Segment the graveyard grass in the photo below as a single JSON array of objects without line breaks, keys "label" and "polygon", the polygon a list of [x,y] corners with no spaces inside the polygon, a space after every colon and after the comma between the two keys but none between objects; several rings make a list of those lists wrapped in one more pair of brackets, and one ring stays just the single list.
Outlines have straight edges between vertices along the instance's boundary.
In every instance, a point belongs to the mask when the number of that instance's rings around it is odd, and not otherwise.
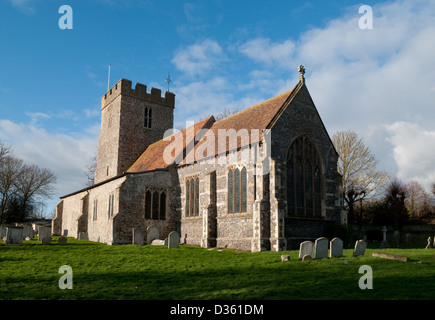
[{"label": "graveyard grass", "polygon": [[[298,250],[279,252],[244,252],[230,249],[210,250],[194,246],[182,245],[174,250],[161,246],[137,246],[133,245],[111,246],[93,242],[68,238],[68,244],[59,244],[54,236],[51,245],[43,245],[35,240],[25,241],[23,245],[4,245],[0,240],[0,300],[80,299],[141,300],[193,299],[197,300],[214,299],[243,300],[356,299],[378,300],[389,299],[435,299],[435,249],[414,248],[410,249],[378,249],[376,245],[369,244],[364,256],[352,257],[352,249],[344,249],[344,257],[305,261],[298,260]],[[373,271],[373,289],[360,289],[358,283],[363,274],[358,273],[361,265],[369,265]],[[73,272],[73,289],[60,289],[58,283],[63,274],[58,273],[61,265],[69,265]],[[377,251],[407,256],[410,260],[403,262],[372,257],[372,253]],[[280,262],[283,254],[290,255],[290,262]]]}]

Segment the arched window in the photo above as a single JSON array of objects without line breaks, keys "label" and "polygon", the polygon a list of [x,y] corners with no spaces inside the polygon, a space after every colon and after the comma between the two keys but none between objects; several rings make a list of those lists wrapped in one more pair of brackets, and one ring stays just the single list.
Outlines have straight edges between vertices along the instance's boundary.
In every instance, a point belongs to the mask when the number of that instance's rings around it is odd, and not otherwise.
[{"label": "arched window", "polygon": [[190,177],[186,179],[186,189],[185,193],[186,197],[185,202],[186,203],[185,208],[185,215],[186,217],[190,217],[199,216],[199,177]]},{"label": "arched window", "polygon": [[159,211],[158,213],[159,207],[159,195],[158,191],[154,191],[153,193],[152,204],[152,219],[154,220],[158,220],[159,218]]},{"label": "arched window", "polygon": [[287,166],[287,195],[288,213],[292,216],[321,217],[322,194],[321,183],[321,172],[320,159],[316,150],[307,137],[300,137],[292,143],[288,153]]},{"label": "arched window", "polygon": [[160,220],[165,220],[166,218],[166,193],[163,191],[160,195],[160,207],[159,216]]},{"label": "arched window", "polygon": [[247,173],[246,168],[242,168],[242,171],[236,168],[229,170],[228,175],[228,213],[239,213],[246,212],[247,208],[247,189],[246,185],[247,177]]}]

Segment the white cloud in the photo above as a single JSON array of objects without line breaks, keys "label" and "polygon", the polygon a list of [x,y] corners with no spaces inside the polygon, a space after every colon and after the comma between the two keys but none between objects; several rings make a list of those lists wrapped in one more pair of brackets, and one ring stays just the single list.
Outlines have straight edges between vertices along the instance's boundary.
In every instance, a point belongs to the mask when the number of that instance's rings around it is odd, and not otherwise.
[{"label": "white cloud", "polygon": [[435,181],[435,168],[434,164],[435,158],[435,130],[431,131],[423,128],[418,124],[401,121],[386,126],[387,131],[390,133],[390,137],[387,139],[393,147],[395,161],[398,166],[398,170],[397,177],[407,182],[414,179],[419,181],[427,187]]},{"label": "white cloud", "polygon": [[85,187],[86,177],[84,173],[86,165],[88,164],[92,155],[96,153],[96,149],[98,137],[97,131],[94,127],[82,134],[71,134],[49,133],[44,129],[35,127],[31,124],[17,123],[7,120],[0,120],[0,135],[2,142],[11,145],[16,156],[24,160],[26,163],[33,164],[52,170],[57,177],[57,182],[55,187],[56,193],[54,196],[53,201],[57,202],[58,197]]},{"label": "white cloud", "polygon": [[216,41],[209,39],[205,39],[205,40],[181,49],[177,51],[172,61],[179,70],[191,76],[202,75],[216,67],[217,63],[221,61],[225,57],[221,46]]},{"label": "white cloud", "polygon": [[34,0],[10,0],[10,3],[14,6],[21,10],[23,12],[27,14],[31,14],[35,13],[35,7],[32,5],[34,4]]}]

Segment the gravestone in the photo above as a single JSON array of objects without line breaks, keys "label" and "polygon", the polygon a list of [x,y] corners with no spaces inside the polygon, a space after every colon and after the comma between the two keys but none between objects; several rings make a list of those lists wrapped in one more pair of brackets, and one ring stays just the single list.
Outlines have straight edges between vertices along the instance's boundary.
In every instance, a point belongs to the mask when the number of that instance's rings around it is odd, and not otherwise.
[{"label": "gravestone", "polygon": [[302,261],[305,261],[312,260],[312,256],[308,254],[307,254],[302,257]]},{"label": "gravestone", "polygon": [[299,257],[300,261],[305,255],[309,255],[312,257],[313,257],[314,251],[314,243],[311,241],[305,241],[301,243],[300,244]]},{"label": "gravestone", "polygon": [[52,240],[51,236],[48,236],[44,237],[41,239],[41,243],[44,244],[50,244]]},{"label": "gravestone", "polygon": [[386,234],[387,230],[385,226],[384,226],[382,230],[383,234],[383,240],[381,241],[380,248],[389,248],[389,244],[386,238]]},{"label": "gravestone", "polygon": [[331,258],[335,257],[339,257],[343,256],[343,241],[339,238],[336,237],[330,241],[330,256]]},{"label": "gravestone", "polygon": [[363,240],[359,240],[355,243],[354,252],[353,250],[353,255],[354,257],[358,256],[363,255],[365,254],[365,250],[367,245],[367,242]]},{"label": "gravestone", "polygon": [[394,245],[397,249],[398,248],[400,243],[400,232],[397,230],[395,230],[393,234],[393,237]]},{"label": "gravestone", "polygon": [[23,228],[23,239],[24,239],[28,238],[33,239],[34,235],[34,233],[33,229],[31,225],[25,225]]},{"label": "gravestone", "polygon": [[433,248],[432,239],[432,238],[430,235],[427,240],[427,244],[426,249],[431,248]]},{"label": "gravestone", "polygon": [[151,243],[151,245],[167,245],[165,242],[165,240],[158,239],[154,239]]},{"label": "gravestone", "polygon": [[78,239],[81,240],[88,240],[88,236],[87,232],[79,232]]},{"label": "gravestone", "polygon": [[22,244],[23,237],[22,236],[23,232],[23,228],[21,227],[7,227],[6,230],[6,238],[5,243],[8,244]]},{"label": "gravestone", "polygon": [[328,239],[324,237],[322,237],[315,240],[314,251],[314,258],[316,259],[320,259],[327,258],[328,256]]},{"label": "gravestone", "polygon": [[411,246],[412,244],[412,237],[410,233],[406,233],[405,238],[406,245]]},{"label": "gravestone", "polygon": [[64,236],[60,236],[57,241],[58,243],[63,244],[67,243],[67,238]]},{"label": "gravestone", "polygon": [[0,225],[0,239],[2,239],[6,237],[6,226],[4,225]]},{"label": "gravestone", "polygon": [[139,228],[133,228],[132,231],[132,244],[135,245],[143,245],[144,243],[144,236],[142,230]]},{"label": "gravestone", "polygon": [[173,231],[168,236],[168,247],[169,249],[174,248],[178,248],[179,246],[180,241],[180,237],[178,233],[179,232]]},{"label": "gravestone", "polygon": [[290,260],[290,256],[288,255],[281,255],[281,260],[282,262],[286,262]]},{"label": "gravestone", "polygon": [[[42,242],[44,238],[50,238],[50,240],[52,235],[51,233],[51,229],[50,227],[46,227],[40,226],[38,229],[38,241],[40,241]],[[47,240],[44,241],[47,242]]]},{"label": "gravestone", "polygon": [[147,228],[147,244],[151,244],[153,240],[161,238],[160,237],[160,236],[158,228],[155,226],[151,226]]}]

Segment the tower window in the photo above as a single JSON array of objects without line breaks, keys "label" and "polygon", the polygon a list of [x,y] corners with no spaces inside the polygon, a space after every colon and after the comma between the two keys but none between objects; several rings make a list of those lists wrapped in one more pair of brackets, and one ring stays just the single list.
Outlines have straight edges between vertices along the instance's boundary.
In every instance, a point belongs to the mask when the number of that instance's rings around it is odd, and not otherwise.
[{"label": "tower window", "polygon": [[152,122],[152,110],[151,108],[145,107],[144,114],[144,127],[147,128],[151,128]]}]

